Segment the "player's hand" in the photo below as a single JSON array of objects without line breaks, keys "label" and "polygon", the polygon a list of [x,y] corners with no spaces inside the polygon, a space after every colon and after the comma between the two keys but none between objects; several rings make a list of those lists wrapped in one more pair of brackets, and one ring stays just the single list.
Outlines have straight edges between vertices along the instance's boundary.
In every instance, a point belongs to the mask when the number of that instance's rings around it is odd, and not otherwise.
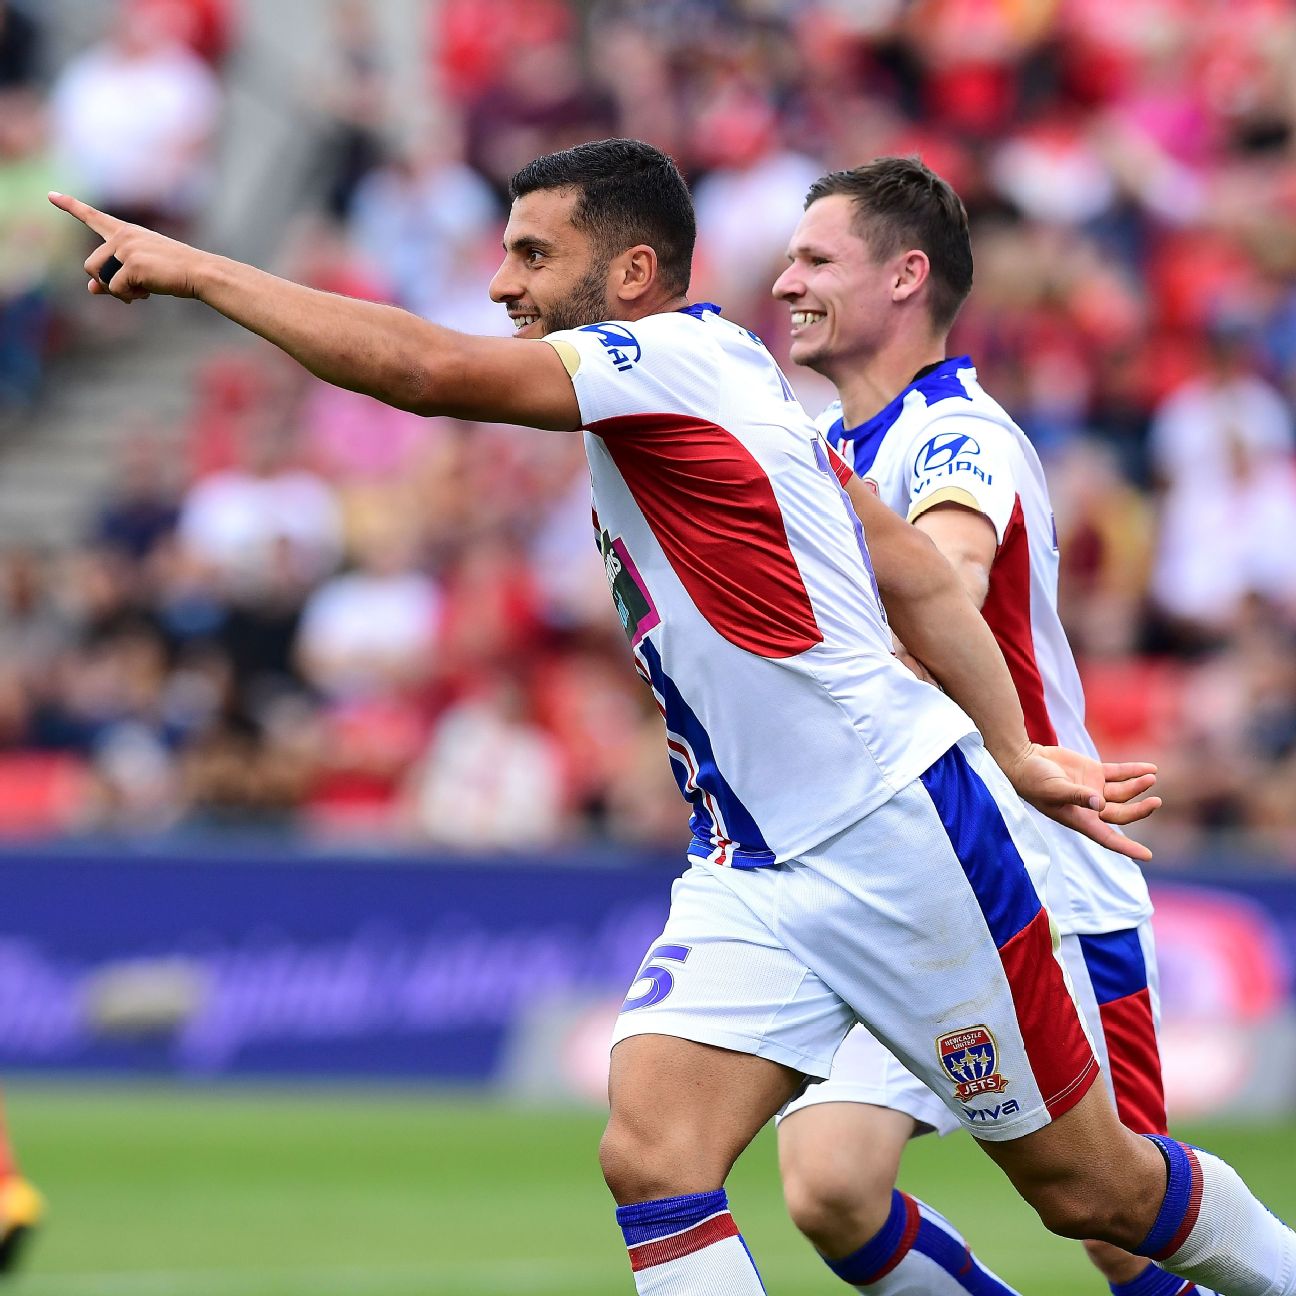
[{"label": "player's hand", "polygon": [[[195,280],[200,263],[207,254],[143,227],[126,223],[66,194],[51,192],[48,197],[53,205],[75,217],[104,241],[85,261],[84,268],[89,277],[88,289],[94,295],[111,295],[127,303],[145,299],[154,293],[178,297],[196,296]],[[101,273],[113,257],[120,265],[105,284]]]},{"label": "player's hand", "polygon": [[1032,744],[1010,770],[1005,770],[1019,795],[1045,814],[1110,849],[1139,861],[1151,860],[1151,851],[1118,831],[1117,826],[1130,824],[1150,816],[1161,804],[1160,797],[1143,795],[1156,783],[1156,766],[1145,762],[1105,763],[1065,748]]}]

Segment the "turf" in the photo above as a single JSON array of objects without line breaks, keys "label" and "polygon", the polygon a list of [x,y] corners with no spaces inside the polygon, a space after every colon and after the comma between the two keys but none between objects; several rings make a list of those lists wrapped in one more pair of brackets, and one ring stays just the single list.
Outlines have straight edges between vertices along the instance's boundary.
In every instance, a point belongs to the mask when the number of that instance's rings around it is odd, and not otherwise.
[{"label": "turf", "polygon": [[[371,1092],[68,1086],[15,1087],[7,1093],[10,1120],[27,1170],[51,1200],[48,1225],[33,1243],[22,1275],[8,1287],[18,1296],[434,1296],[608,1296],[632,1292],[625,1259],[594,1161],[601,1120],[596,1111],[520,1110],[474,1099]],[[961,1223],[982,1255],[1028,1296],[1067,1296],[1106,1291],[1073,1245],[1048,1237],[967,1139],[923,1140],[911,1149],[905,1184]],[[817,1262],[786,1222],[779,1197],[772,1138],[765,1136],[745,1156],[731,1180],[731,1199],[773,1295],[838,1296],[845,1291]],[[1296,1215],[1296,1186],[1289,1172],[1296,1125],[1189,1130],[1191,1136],[1236,1161],[1275,1210]]]}]

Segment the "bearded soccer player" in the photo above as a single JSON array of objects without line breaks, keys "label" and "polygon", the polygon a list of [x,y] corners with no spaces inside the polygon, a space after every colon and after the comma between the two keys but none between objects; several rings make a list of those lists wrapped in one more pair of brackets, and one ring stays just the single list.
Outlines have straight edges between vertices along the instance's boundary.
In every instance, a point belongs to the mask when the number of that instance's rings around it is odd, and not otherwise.
[{"label": "bearded soccer player", "polygon": [[[775,294],[791,308],[793,360],[830,378],[841,396],[819,420],[820,428],[882,502],[926,532],[952,564],[991,628],[1010,666],[1032,740],[1092,752],[1079,676],[1057,612],[1058,552],[1050,502],[1040,461],[1025,435],[982,388],[969,357],[947,357],[947,333],[973,282],[967,214],[951,187],[914,158],[882,158],[858,169],[824,176],[812,187]],[[842,1045],[829,1081],[809,1087],[781,1116],[779,1135],[785,1190],[793,1217],[836,1272],[859,1290],[889,1296],[912,1293],[1007,1292],[1011,1290],[973,1261],[950,1222],[894,1189],[903,1148],[919,1132],[982,1131],[981,1122],[1014,1109],[1013,1087],[994,1088],[991,1105],[970,1101],[988,1082],[993,1044],[939,1049],[958,1102],[948,1108],[867,1032],[857,1028]],[[1126,1128],[1155,1138],[1174,1171],[1177,1152],[1168,1134],[1157,1038],[1158,1000],[1147,885],[1134,861],[1031,813],[1048,844],[1058,886],[1045,897],[1062,936],[1062,953],[1119,1115]],[[1137,1254],[1089,1241],[1087,1251],[1118,1296],[1176,1296],[1199,1290]]]},{"label": "bearded soccer player", "polygon": [[[734,1159],[809,1076],[828,1077],[836,1048],[857,1017],[956,1106],[934,1039],[994,1038],[994,1075],[1015,1094],[1013,1116],[977,1132],[1016,1186],[1058,1232],[1170,1253],[1169,1267],[1235,1296],[1296,1292],[1296,1237],[1265,1211],[1226,1165],[1174,1143],[1165,1149],[1121,1126],[1106,1097],[1028,868],[1048,867],[1039,837],[1015,793],[1108,845],[1138,852],[1116,828],[1149,812],[1147,766],[1114,767],[1029,741],[1010,673],[986,624],[930,541],[867,493],[830,451],[759,339],[686,296],[695,231],[691,199],[673,163],[650,145],[613,139],[538,158],[513,177],[503,262],[490,289],[519,325],[515,340],[462,335],[385,306],[320,293],[124,223],[62,194],[51,198],[105,240],[86,262],[90,291],[134,302],[154,293],[194,297],[281,347],[321,378],[421,413],[586,433],[598,540],[637,668],[662,709],[671,761],[694,818],[689,870],[675,884],[667,927],[651,948],[620,1017],[610,1065],[610,1118],[600,1152],[640,1294],[754,1296],[764,1289],[722,1191]],[[925,686],[894,659],[881,599],[893,626],[947,692]],[[846,495],[855,490],[869,544]]]}]

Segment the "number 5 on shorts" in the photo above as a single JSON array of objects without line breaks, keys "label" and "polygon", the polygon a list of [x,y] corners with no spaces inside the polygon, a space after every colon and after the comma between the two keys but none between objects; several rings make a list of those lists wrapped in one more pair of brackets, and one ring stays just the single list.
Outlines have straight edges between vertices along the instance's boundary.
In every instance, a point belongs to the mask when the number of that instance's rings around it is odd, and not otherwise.
[{"label": "number 5 on shorts", "polygon": [[691,947],[663,944],[654,948],[632,984],[631,990],[642,981],[648,981],[652,983],[644,992],[635,997],[627,997],[620,1011],[627,1012],[657,1004],[666,998],[674,988],[674,974],[670,969],[659,965],[658,960],[681,963],[687,961]]}]

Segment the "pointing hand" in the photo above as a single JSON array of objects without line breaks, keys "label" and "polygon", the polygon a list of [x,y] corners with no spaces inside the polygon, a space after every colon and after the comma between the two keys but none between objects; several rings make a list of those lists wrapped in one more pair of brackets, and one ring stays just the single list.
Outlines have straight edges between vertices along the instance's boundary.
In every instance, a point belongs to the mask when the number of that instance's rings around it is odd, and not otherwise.
[{"label": "pointing hand", "polygon": [[196,296],[195,279],[199,264],[208,254],[143,227],[126,223],[66,194],[51,192],[48,197],[53,205],[75,217],[105,241],[85,260],[84,267],[89,277],[88,290],[95,295],[111,295],[127,303],[145,299],[154,293],[179,297]]}]

